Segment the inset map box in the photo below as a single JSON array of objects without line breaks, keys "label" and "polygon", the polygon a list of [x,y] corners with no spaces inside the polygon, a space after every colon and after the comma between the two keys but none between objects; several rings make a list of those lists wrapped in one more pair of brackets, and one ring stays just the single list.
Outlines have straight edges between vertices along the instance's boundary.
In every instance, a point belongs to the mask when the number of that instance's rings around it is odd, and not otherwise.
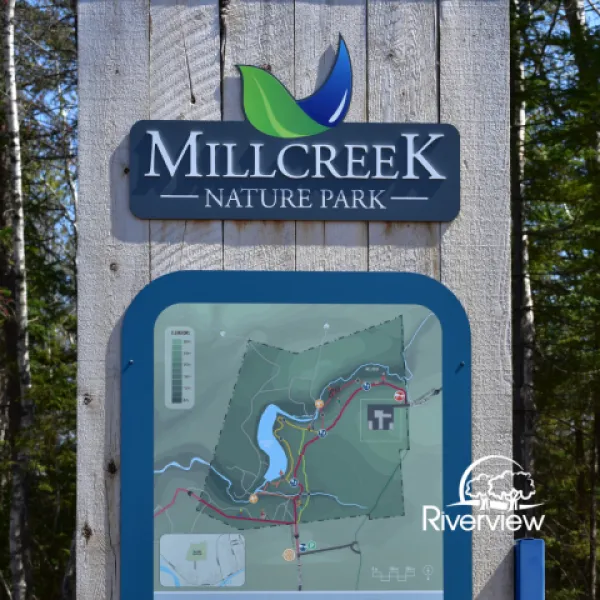
[{"label": "inset map box", "polygon": [[160,537],[160,584],[165,587],[233,587],[242,586],[245,581],[245,540],[242,534],[167,534]]}]

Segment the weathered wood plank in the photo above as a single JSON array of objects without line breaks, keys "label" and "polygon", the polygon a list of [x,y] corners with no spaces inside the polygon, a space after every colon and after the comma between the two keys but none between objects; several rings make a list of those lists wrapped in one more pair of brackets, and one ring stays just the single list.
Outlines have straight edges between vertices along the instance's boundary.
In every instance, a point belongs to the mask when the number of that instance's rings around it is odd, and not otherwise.
[{"label": "weathered wood plank", "polygon": [[[243,120],[240,76],[236,65],[241,64],[264,66],[269,69],[294,93],[294,0],[257,0],[250,2],[243,0],[230,0],[224,12],[224,47],[223,120]],[[224,226],[223,266],[228,269],[295,270],[295,230],[293,222],[271,222],[225,221]]]},{"label": "weathered wood plank", "polygon": [[120,533],[119,528],[119,475],[106,472],[110,460],[119,465],[120,435],[119,423],[120,341],[120,319],[133,297],[149,280],[148,223],[134,219],[129,211],[127,199],[128,133],[133,122],[148,117],[148,44],[149,14],[147,0],[97,1],[79,3],[79,92],[80,102],[79,175],[80,199],[78,218],[78,401],[77,597],[83,599],[118,598]]},{"label": "weathered wood plank", "polygon": [[[355,73],[354,100],[347,120],[396,121],[441,121],[456,124],[461,132],[463,159],[461,216],[450,226],[398,223],[361,224],[146,222],[132,218],[127,205],[127,134],[134,121],[144,118],[217,119],[221,116],[218,0],[97,0],[80,3],[80,176],[79,245],[78,502],[77,577],[79,598],[119,598],[119,479],[105,471],[110,459],[119,464],[120,318],[136,292],[152,278],[169,271],[186,268],[364,270],[409,270],[440,277],[462,300],[470,316],[473,334],[474,456],[511,453],[508,155],[508,80],[489,73],[508,73],[508,10],[500,0],[441,0],[441,15],[436,15],[437,0],[368,0],[342,0],[231,0],[224,16],[224,46],[223,117],[229,121],[242,118],[238,63],[266,65],[298,96],[310,94],[328,71],[340,31],[349,45]],[[474,588],[479,598],[507,600],[512,597],[512,535],[486,533],[474,536]],[[441,76],[439,83],[436,63],[438,32],[441,38]]]},{"label": "weathered wood plank", "polygon": [[[151,27],[150,36],[150,119],[221,120],[219,12],[219,0],[150,0]],[[151,221],[150,226],[150,273],[152,279],[174,270],[197,269],[222,269],[222,257],[223,229],[221,221]]]},{"label": "weathered wood plank", "polygon": [[[368,120],[372,122],[438,122],[438,88],[437,67],[436,0],[369,0],[368,29],[368,69],[369,75],[368,104]],[[439,244],[439,224],[387,223],[369,223],[369,270],[414,271],[438,278],[440,265]]]},{"label": "weathered wood plank", "polygon": [[[340,33],[344,38],[350,53],[353,71],[353,97],[346,121],[365,121],[367,108],[366,28],[367,12],[367,0],[295,0],[295,88],[297,98],[308,96],[320,86],[329,72],[335,58]],[[301,270],[366,270],[368,266],[368,225],[362,222],[348,223],[331,222],[323,223],[298,221],[296,225],[296,269]]]},{"label": "weathered wood plank", "polygon": [[[462,169],[461,174],[462,201],[461,212],[456,221],[442,228],[442,280],[461,300],[470,318],[473,348],[473,456],[478,457],[495,454],[511,456],[512,448],[511,390],[510,295],[509,128],[509,6],[502,0],[444,0],[441,6],[440,34],[441,38],[441,120],[458,126],[461,136]],[[483,532],[474,536],[474,595],[482,600],[513,598],[512,549],[512,533]]]}]

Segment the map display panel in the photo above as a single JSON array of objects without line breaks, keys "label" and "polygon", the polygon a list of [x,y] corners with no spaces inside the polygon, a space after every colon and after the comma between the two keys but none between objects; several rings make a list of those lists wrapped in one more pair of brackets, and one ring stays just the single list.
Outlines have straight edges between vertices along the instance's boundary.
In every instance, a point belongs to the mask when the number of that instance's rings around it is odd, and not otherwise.
[{"label": "map display panel", "polygon": [[168,307],[156,321],[154,336],[154,587],[156,600],[198,597],[227,592],[396,592],[404,599],[443,599],[443,533],[420,530],[422,505],[442,505],[442,334],[438,318],[426,308],[418,305],[345,305],[233,304],[181,304]]}]

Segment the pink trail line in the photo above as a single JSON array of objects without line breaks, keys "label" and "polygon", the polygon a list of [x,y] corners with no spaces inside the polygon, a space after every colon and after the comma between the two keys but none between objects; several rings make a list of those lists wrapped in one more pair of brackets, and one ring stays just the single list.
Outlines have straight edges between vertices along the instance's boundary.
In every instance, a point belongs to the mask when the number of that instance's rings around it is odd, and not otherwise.
[{"label": "pink trail line", "polygon": [[339,395],[339,393],[348,387],[354,384],[356,382],[353,380],[351,380],[340,387],[339,390],[338,394],[331,395],[325,403],[323,408],[326,408],[336,395]]},{"label": "pink trail line", "polygon": [[401,390],[404,388],[401,388],[387,382],[385,382],[381,381],[383,382],[377,383],[377,382],[372,384],[372,386],[379,386],[383,385],[389,387],[390,387],[396,390]]},{"label": "pink trail line", "polygon": [[291,521],[283,521],[237,516],[233,515],[229,515],[204,500],[195,494],[183,488],[177,488],[173,497],[170,503],[158,511],[154,515],[155,518],[163,513],[174,505],[179,494],[183,492],[187,494],[217,513],[228,519],[237,520],[243,520],[257,522],[264,522],[282,525],[292,525],[295,523]]},{"label": "pink trail line", "polygon": [[353,392],[343,406],[331,425],[326,428],[326,431],[329,431],[334,428],[342,416],[347,407],[353,399],[362,389],[362,387],[360,387]]},{"label": "pink trail line", "polygon": [[[328,432],[335,427],[346,409],[355,396],[364,389],[361,386],[353,392],[344,404],[332,424],[326,428]],[[322,438],[316,437],[305,443],[299,455],[293,474],[295,478],[307,447]],[[386,386],[398,390],[404,389],[387,382],[375,382],[370,385],[374,386]]]},{"label": "pink trail line", "polygon": [[[162,508],[154,514],[155,518],[163,513],[174,505],[179,494],[184,492],[209,508],[227,519],[238,520],[243,520],[257,522],[264,522],[282,525],[297,525],[296,521],[297,517],[295,516],[293,521],[284,521],[261,519],[231,515],[225,513],[216,507],[201,498],[195,494],[183,488],[178,488],[169,504]],[[335,427],[345,410],[352,400],[362,389],[361,386],[353,392],[345,403],[334,421],[325,431],[329,431]],[[296,465],[294,471],[295,478],[303,456],[308,446],[320,439],[316,437],[305,443],[301,451]],[[403,389],[386,382],[374,382],[371,386],[379,386],[383,385],[398,390]],[[297,513],[297,508],[296,503],[298,496],[293,500],[294,508],[294,512]],[[269,492],[258,492],[267,494]],[[301,494],[303,489],[301,485]]]}]

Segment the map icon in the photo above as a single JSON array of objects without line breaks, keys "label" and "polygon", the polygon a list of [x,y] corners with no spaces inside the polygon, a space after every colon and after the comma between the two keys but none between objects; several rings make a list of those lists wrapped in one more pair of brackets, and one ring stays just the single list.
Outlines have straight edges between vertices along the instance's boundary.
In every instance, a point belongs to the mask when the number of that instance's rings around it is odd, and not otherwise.
[{"label": "map icon", "polygon": [[406,393],[404,389],[400,389],[395,392],[394,396],[394,400],[398,402],[405,402],[406,400]]},{"label": "map icon", "polygon": [[212,587],[235,587],[244,585],[245,579],[245,540],[242,534],[165,534],[160,539],[160,584],[166,588],[195,587],[207,586]]},{"label": "map icon", "polygon": [[290,548],[289,548],[285,550],[284,551],[282,555],[285,561],[290,562],[294,560],[296,556],[296,554],[294,550]]}]

